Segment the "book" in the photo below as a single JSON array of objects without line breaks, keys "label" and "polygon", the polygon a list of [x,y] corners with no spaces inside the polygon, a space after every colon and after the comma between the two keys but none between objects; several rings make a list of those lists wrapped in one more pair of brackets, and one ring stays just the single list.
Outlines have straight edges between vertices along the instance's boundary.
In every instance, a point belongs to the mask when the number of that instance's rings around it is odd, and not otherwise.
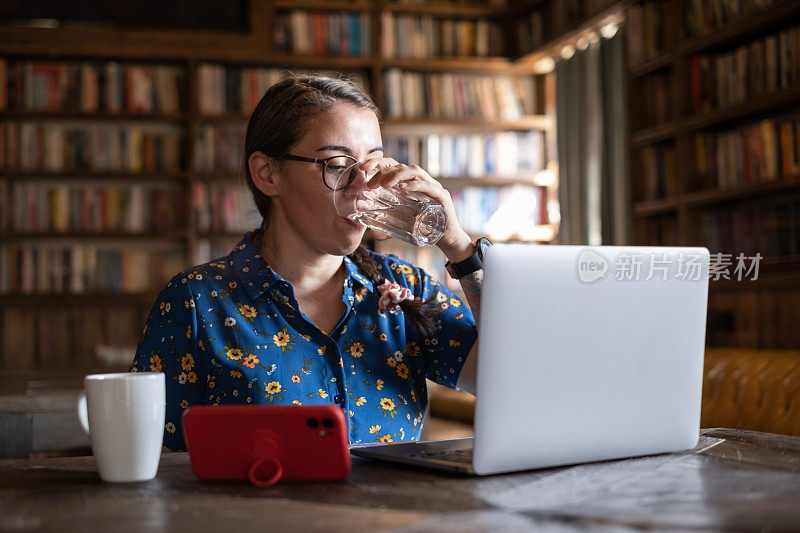
[{"label": "book", "polygon": [[253,202],[250,190],[244,185],[234,185],[214,183],[206,183],[194,182],[191,188],[191,205],[192,215],[197,231],[201,233],[239,233],[243,234],[248,230],[258,228],[261,224],[262,218]]},{"label": "book", "polygon": [[693,188],[700,190],[717,188],[726,189],[753,183],[773,181],[796,181],[800,175],[800,136],[800,123],[798,119],[766,119],[754,124],[748,124],[732,130],[695,134],[694,139],[695,163],[696,171]]},{"label": "book", "polygon": [[0,64],[0,109],[16,109],[53,112],[72,111],[90,114],[100,112],[115,113],[123,111],[142,114],[157,113],[166,114],[179,113],[183,108],[187,93],[185,69],[177,66],[165,65],[145,65],[133,64],[121,65],[115,62],[54,62],[1,59]]},{"label": "book", "polygon": [[310,54],[364,57],[372,54],[372,17],[369,13],[349,12],[342,13],[320,12],[294,9],[290,11],[280,11],[275,14],[273,21],[273,48],[278,53],[306,55]]},{"label": "book", "polygon": [[757,15],[772,6],[784,0],[692,0],[685,11],[684,20],[684,27],[689,38],[703,35],[736,23],[744,17]]},{"label": "book", "polygon": [[17,122],[7,121],[6,125],[5,148],[4,166],[0,169],[29,172],[66,172],[70,171],[150,173],[159,172],[178,172],[180,167],[182,133],[180,128],[169,125],[116,122],[112,125],[108,123],[88,124],[84,122],[67,121],[54,124],[29,121]]},{"label": "book", "polygon": [[517,120],[523,116],[535,114],[536,90],[533,80],[529,77],[470,75],[450,73],[421,73],[391,68],[384,73],[385,104],[388,118],[408,117],[449,118],[480,118],[494,120]]},{"label": "book", "polygon": [[[659,125],[670,121],[674,118],[673,89],[673,76],[671,72],[658,72],[636,79],[634,89],[640,97],[633,101],[632,105],[635,110],[631,117],[633,129],[642,129]],[[692,71],[692,92],[699,91],[701,80],[694,78],[695,72],[699,71],[700,63],[697,61],[698,69]]]},{"label": "book", "polygon": [[[230,113],[249,115],[267,90],[289,72],[285,69],[275,68],[255,68],[209,63],[202,63],[198,68],[198,85],[202,88],[199,92],[199,109],[202,114],[212,115]],[[368,77],[363,73],[356,71],[341,72],[328,69],[317,70],[301,69],[292,69],[291,72],[298,74],[321,74],[336,78],[342,77],[351,80],[369,92]]]},{"label": "book", "polygon": [[[447,187],[446,178],[463,177],[479,178],[488,177],[531,177],[546,166],[545,156],[544,133],[537,131],[528,132],[497,132],[489,134],[440,135],[436,134],[412,136],[383,136],[384,153],[405,164],[417,164],[425,169],[435,178],[442,180],[442,184]],[[503,161],[499,167],[490,163],[498,160]]]},{"label": "book", "polygon": [[396,15],[385,11],[382,15],[382,26],[381,55],[387,58],[412,58],[425,59],[433,57],[476,57],[501,56],[505,53],[500,24],[483,20],[450,19],[425,15]]},{"label": "book", "polygon": [[695,55],[691,58],[692,110],[697,113],[731,106],[784,89],[793,88],[800,79],[800,52],[798,48],[800,41],[800,27],[795,26],[750,42],[727,52]]},{"label": "book", "polygon": [[132,249],[119,244],[100,245],[66,244],[62,245],[15,243],[2,243],[0,247],[0,272],[6,272],[1,278],[0,292],[7,293],[36,294],[102,292],[149,292],[162,285],[176,273],[186,267],[183,251],[168,247],[157,249]]},{"label": "book", "polygon": [[47,232],[60,233],[149,233],[154,234],[165,233],[188,226],[188,209],[184,191],[176,186],[131,184],[107,185],[56,184],[15,180],[0,182],[0,231],[27,233]]}]

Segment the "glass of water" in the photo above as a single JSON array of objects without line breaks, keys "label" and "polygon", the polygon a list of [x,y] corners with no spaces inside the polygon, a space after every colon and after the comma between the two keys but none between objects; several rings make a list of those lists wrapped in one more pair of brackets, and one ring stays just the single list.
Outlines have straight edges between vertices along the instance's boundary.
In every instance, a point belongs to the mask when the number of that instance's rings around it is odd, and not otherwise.
[{"label": "glass of water", "polygon": [[[447,216],[440,204],[424,194],[414,191],[404,191],[397,188],[369,188],[366,183],[380,169],[373,169],[366,172],[366,179],[354,179],[347,185],[345,181],[335,187],[333,195],[335,206],[339,214],[372,229],[417,246],[432,246],[443,236],[447,222]],[[343,172],[339,180],[349,180],[348,172]]]}]

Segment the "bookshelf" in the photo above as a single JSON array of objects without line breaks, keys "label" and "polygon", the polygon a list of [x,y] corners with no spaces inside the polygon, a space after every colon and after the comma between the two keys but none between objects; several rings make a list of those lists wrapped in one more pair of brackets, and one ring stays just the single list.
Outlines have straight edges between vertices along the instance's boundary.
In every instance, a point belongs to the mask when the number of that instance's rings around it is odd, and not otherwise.
[{"label": "bookshelf", "polygon": [[[555,167],[552,79],[511,60],[497,29],[508,25],[512,11],[494,2],[441,2],[422,5],[384,1],[249,1],[247,32],[208,31],[1,26],[0,59],[6,63],[4,88],[17,65],[41,76],[35,92],[24,93],[0,111],[0,197],[9,190],[42,208],[57,196],[63,209],[31,220],[0,219],[0,262],[13,252],[28,271],[23,291],[9,268],[0,274],[0,366],[18,368],[95,363],[94,346],[104,344],[134,346],[156,294],[171,273],[224,254],[259,218],[246,193],[239,160],[244,131],[254,99],[286,69],[350,74],[369,90],[384,113],[382,128],[386,140],[429,143],[408,158],[430,157],[431,142],[463,150],[463,146],[494,146],[494,157],[506,158],[526,142],[537,142],[538,158],[505,170],[486,158],[470,159],[470,168],[452,168],[446,177],[434,175],[473,208],[491,192],[493,201],[516,190],[539,195],[537,242],[550,242],[558,231],[547,219],[544,201],[555,196],[555,185],[540,174]],[[386,80],[389,72],[413,76],[419,89],[447,78],[466,98],[448,111],[427,109],[424,98],[416,98],[417,113],[386,113],[390,97],[399,89]],[[424,28],[436,28],[437,57],[401,57],[380,45],[387,25],[402,17],[401,29],[418,17]],[[321,42],[291,43],[291,39],[323,21],[331,33],[352,19],[358,21],[362,47],[339,50]],[[126,149],[131,136],[143,138],[130,149],[136,156],[114,162],[88,160],[73,139],[115,138]],[[477,113],[472,86],[512,95],[522,86],[529,100]],[[72,99],[70,105],[57,105],[48,95],[65,78],[105,96]],[[152,192],[154,196],[176,195],[168,204],[148,203],[149,216],[131,216],[120,199]],[[112,102],[106,80],[116,71],[136,73],[124,101]],[[256,84],[256,90],[230,98],[223,87],[244,77]],[[375,245],[376,250],[414,256],[386,240]],[[58,125],[65,139],[48,138],[41,133]],[[21,159],[10,146],[37,146]],[[44,268],[30,270],[30,262],[58,257]],[[105,223],[91,225],[93,209],[101,213]],[[111,200],[97,191],[117,191]],[[442,278],[439,265],[430,272]],[[155,95],[169,102],[149,101]],[[444,46],[445,33],[454,37]],[[536,141],[524,137],[533,131]]]},{"label": "bookshelf", "polygon": [[630,115],[648,108],[654,116],[629,121],[629,147],[632,199],[632,224],[634,244],[707,246],[712,253],[763,255],[757,280],[723,280],[710,282],[708,344],[754,348],[795,348],[800,345],[796,302],[800,292],[800,148],[798,131],[800,114],[800,4],[793,1],[648,0],[627,7],[629,94],[643,94],[641,101],[630,100]]}]

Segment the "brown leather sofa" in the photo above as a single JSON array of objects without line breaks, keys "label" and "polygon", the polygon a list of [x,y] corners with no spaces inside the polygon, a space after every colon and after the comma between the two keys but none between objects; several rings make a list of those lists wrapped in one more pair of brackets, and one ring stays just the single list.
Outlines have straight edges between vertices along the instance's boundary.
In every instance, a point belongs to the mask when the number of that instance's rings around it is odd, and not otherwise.
[{"label": "brown leather sofa", "polygon": [[[701,426],[737,428],[800,436],[800,350],[755,349],[735,348],[707,348],[705,358]],[[432,416],[472,423],[474,414],[474,398],[467,394],[434,385],[431,389],[430,410]]]},{"label": "brown leather sofa", "polygon": [[800,350],[755,349],[735,348],[710,348],[706,350],[701,425],[705,427],[729,427],[800,436]]}]

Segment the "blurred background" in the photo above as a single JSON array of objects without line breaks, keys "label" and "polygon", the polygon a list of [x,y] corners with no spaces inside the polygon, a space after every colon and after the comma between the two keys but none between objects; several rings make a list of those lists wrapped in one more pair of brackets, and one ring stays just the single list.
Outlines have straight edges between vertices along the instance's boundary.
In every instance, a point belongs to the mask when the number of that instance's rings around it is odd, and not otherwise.
[{"label": "blurred background", "polygon": [[[0,6],[0,434],[18,436],[0,445],[0,456],[24,456],[80,448],[87,443],[67,414],[85,373],[128,368],[148,311],[166,280],[181,269],[225,255],[260,219],[245,185],[242,163],[244,133],[249,114],[267,88],[287,72],[313,72],[351,78],[369,91],[380,108],[385,153],[404,163],[419,164],[451,191],[461,223],[473,236],[487,235],[496,242],[608,245],[697,245],[709,247],[719,273],[710,286],[702,425],[736,427],[800,435],[800,131],[800,3],[792,0],[455,0],[451,1],[329,0],[138,1],[125,3],[6,0]],[[431,386],[437,436],[469,434],[473,400],[463,394]],[[369,232],[367,243],[380,253],[394,253],[421,266],[455,290],[438,249],[416,248]]]}]

